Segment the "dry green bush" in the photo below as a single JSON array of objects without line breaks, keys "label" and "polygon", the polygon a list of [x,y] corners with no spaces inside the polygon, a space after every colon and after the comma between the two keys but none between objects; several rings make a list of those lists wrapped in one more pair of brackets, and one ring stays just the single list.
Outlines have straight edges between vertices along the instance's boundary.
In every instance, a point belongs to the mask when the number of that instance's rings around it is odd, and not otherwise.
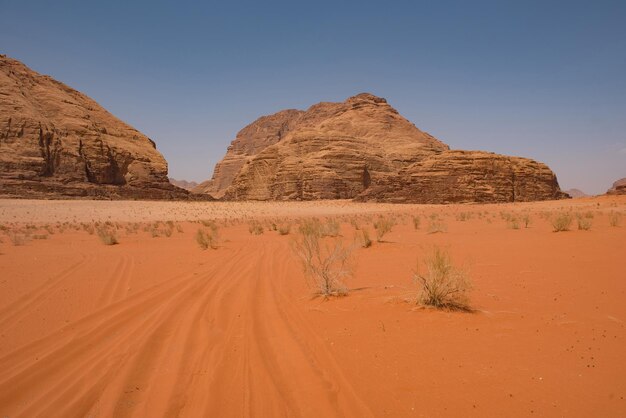
[{"label": "dry green bush", "polygon": [[349,246],[344,245],[341,239],[325,239],[322,232],[321,223],[315,220],[306,220],[301,223],[298,236],[292,242],[292,248],[302,263],[308,286],[313,289],[314,294],[325,297],[346,295],[348,290],[343,281],[352,274],[351,259],[353,248]]},{"label": "dry green bush", "polygon": [[109,226],[103,226],[97,228],[97,234],[102,243],[106,245],[114,245],[119,244],[116,234],[114,229]]},{"label": "dry green bush", "polygon": [[29,236],[25,234],[17,232],[15,232],[9,234],[9,238],[11,242],[14,246],[21,246],[26,245],[26,244],[29,240]]},{"label": "dry green bush", "polygon": [[384,236],[392,230],[395,224],[394,220],[390,218],[381,216],[374,222],[374,226],[376,233],[376,238],[378,242],[382,242]]},{"label": "dry green bush", "polygon": [[573,220],[571,214],[566,212],[562,212],[555,215],[551,218],[551,222],[553,227],[553,232],[569,231]]},{"label": "dry green bush", "polygon": [[200,228],[198,229],[195,237],[196,241],[200,247],[204,250],[209,248],[214,249],[218,249],[218,230],[216,225],[212,228]]},{"label": "dry green bush", "polygon": [[287,235],[290,233],[291,229],[291,224],[289,223],[285,223],[287,224],[282,224],[278,226],[277,230],[278,230],[279,235]]},{"label": "dry green bush", "polygon": [[257,221],[253,221],[249,223],[249,227],[248,229],[251,234],[256,235],[260,235],[264,233],[264,228],[261,223]]},{"label": "dry green bush", "polygon": [[519,220],[515,217],[510,217],[507,222],[509,227],[509,228],[517,230],[518,229],[520,229],[520,225]]},{"label": "dry green bush", "polygon": [[443,221],[436,219],[431,219],[427,228],[427,233],[429,234],[438,233],[442,233],[447,232],[447,226]]},{"label": "dry green bush", "polygon": [[422,275],[419,270],[419,261],[414,277],[414,281],[419,285],[419,291],[417,299],[417,303],[422,305],[434,307],[438,309],[446,309],[470,311],[469,295],[472,285],[468,275],[465,271],[455,266],[449,253],[439,247],[435,247],[430,255],[426,257],[425,261],[426,273]]},{"label": "dry green bush", "polygon": [[621,219],[621,217],[620,213],[611,211],[609,215],[609,223],[611,227],[618,227],[620,223]]},{"label": "dry green bush", "polygon": [[372,242],[369,236],[369,232],[365,229],[362,229],[357,233],[357,237],[361,247],[363,248],[367,248],[371,247],[372,243]]},{"label": "dry green bush", "polygon": [[590,230],[592,225],[592,223],[591,219],[582,217],[578,217],[577,220],[578,230]]},{"label": "dry green bush", "polygon": [[521,219],[523,223],[525,228],[529,228],[529,227],[531,223],[531,218],[529,213],[523,213],[521,217]]}]

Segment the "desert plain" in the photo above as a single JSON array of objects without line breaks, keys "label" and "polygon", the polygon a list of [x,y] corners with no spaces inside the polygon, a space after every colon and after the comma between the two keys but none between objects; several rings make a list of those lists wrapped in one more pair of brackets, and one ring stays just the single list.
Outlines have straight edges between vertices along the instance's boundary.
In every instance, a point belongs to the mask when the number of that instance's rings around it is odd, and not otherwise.
[{"label": "desert plain", "polygon": [[[626,196],[601,197],[528,203],[465,205],[399,205],[334,201],[300,202],[185,202],[0,200],[0,417],[89,417],[258,416],[435,417],[473,416],[626,417],[626,273]],[[351,247],[352,275],[345,280],[348,294],[340,297],[315,297],[292,246],[302,222],[313,217],[340,225],[336,239]],[[471,280],[470,312],[428,308],[415,304],[418,291],[414,276],[421,260],[435,247],[446,249]],[[213,248],[202,249],[195,234],[208,225],[217,233]],[[373,224],[378,219],[391,219],[393,227],[378,242]],[[572,222],[567,231],[554,232],[553,218],[565,214]],[[107,246],[97,234],[106,227],[119,243]],[[373,244],[366,248],[356,239],[363,229],[368,230]]]}]

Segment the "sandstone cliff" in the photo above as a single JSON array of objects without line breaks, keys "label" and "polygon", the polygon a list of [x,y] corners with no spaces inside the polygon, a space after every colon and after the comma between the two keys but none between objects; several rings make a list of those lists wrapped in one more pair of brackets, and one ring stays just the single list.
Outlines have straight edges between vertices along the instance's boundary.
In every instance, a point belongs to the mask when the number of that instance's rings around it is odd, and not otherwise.
[{"label": "sandstone cliff", "polygon": [[447,146],[428,134],[421,131],[404,118],[383,99],[369,94],[360,94],[340,103],[320,103],[304,111],[289,110],[259,119],[242,130],[229,148],[225,158],[216,167],[212,180],[193,191],[212,193],[216,196],[228,199],[247,199],[264,200],[297,199],[301,200],[351,198],[356,196],[368,187],[373,179],[392,173],[431,154],[447,150]]},{"label": "sandstone cliff", "polygon": [[239,132],[222,161],[216,165],[213,178],[193,190],[197,193],[204,193],[230,200],[301,200],[354,198],[362,200],[428,203],[467,202],[502,202],[552,199],[567,197],[560,190],[554,173],[545,165],[528,159],[503,156],[486,152],[450,151],[447,145],[419,129],[403,117],[382,98],[365,93],[350,98],[341,103],[319,103],[306,111],[288,110],[260,118]]},{"label": "sandstone cliff", "polygon": [[386,201],[404,203],[433,203],[437,204],[454,203],[490,202],[495,203],[542,200],[566,198],[566,194],[560,191],[556,176],[546,165],[526,158],[512,157],[479,151],[447,151],[429,157],[402,170],[396,175],[383,178],[359,196],[357,200]]},{"label": "sandstone cliff", "polygon": [[622,179],[615,181],[612,186],[607,192],[607,194],[614,195],[626,195],[626,178],[622,178]]},{"label": "sandstone cliff", "polygon": [[87,96],[48,76],[38,74],[17,60],[0,55],[0,195],[22,197],[64,197],[131,198],[161,199],[166,198],[185,198],[189,193],[170,184],[167,177],[167,164],[152,140],[112,115]]}]

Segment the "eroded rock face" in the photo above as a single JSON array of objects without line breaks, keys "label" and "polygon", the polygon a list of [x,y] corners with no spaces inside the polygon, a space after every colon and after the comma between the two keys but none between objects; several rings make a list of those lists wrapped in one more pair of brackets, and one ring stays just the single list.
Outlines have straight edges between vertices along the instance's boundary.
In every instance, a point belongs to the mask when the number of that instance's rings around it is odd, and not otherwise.
[{"label": "eroded rock face", "polygon": [[304,111],[289,110],[261,118],[242,130],[231,144],[225,157],[216,167],[213,178],[194,190],[233,200],[297,200],[354,198],[361,200],[426,203],[479,202],[503,202],[553,199],[567,197],[560,190],[555,175],[546,165],[527,159],[474,151],[450,151],[447,145],[419,129],[403,117],[382,98],[365,93],[350,98],[341,103],[320,103]]},{"label": "eroded rock face", "polygon": [[357,198],[363,201],[386,201],[406,203],[431,203],[436,204],[482,202],[508,202],[559,199],[568,197],[565,193],[561,192],[555,175],[546,165],[526,158],[513,157],[478,151],[446,151],[426,158],[402,170],[397,174],[382,179]]},{"label": "eroded rock face", "polygon": [[626,195],[626,178],[623,178],[613,183],[612,188],[607,191],[607,194],[612,195]]},{"label": "eroded rock face", "polygon": [[384,99],[366,93],[352,97],[341,103],[320,103],[311,107],[306,112],[290,110],[261,118],[242,130],[229,148],[225,158],[216,167],[213,178],[200,189],[193,190],[212,193],[217,197],[236,200],[296,200],[354,198],[371,184],[372,180],[392,173],[431,154],[447,150],[447,146],[428,134],[421,131],[389,105]]},{"label": "eroded rock face", "polygon": [[17,60],[0,55],[0,194],[7,196],[30,197],[63,197],[143,198],[154,199],[187,197],[187,192],[171,185],[167,177],[167,164],[152,140],[112,115],[87,96],[47,76],[38,74]]}]

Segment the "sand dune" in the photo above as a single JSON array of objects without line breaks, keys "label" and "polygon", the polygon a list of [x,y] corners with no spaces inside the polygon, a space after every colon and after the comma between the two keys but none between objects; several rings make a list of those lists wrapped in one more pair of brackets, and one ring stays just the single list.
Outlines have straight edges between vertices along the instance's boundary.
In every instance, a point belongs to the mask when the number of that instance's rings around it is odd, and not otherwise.
[{"label": "sand dune", "polygon": [[[355,205],[338,202],[252,204],[236,203],[65,202],[0,201],[0,222],[7,227],[0,248],[0,416],[172,417],[177,416],[350,416],[624,416],[626,412],[626,366],[622,360],[626,336],[626,284],[623,271],[626,226],[610,227],[608,213],[626,211],[626,198],[614,197],[518,205],[432,206]],[[353,290],[348,297],[326,300],[310,297],[300,266],[290,248],[290,238],[269,230],[260,236],[249,234],[247,220],[330,215],[342,216],[342,235],[349,240],[354,231],[347,221],[359,208],[362,214],[393,211],[400,222],[383,242],[355,252],[355,273],[347,285]],[[448,248],[457,260],[468,265],[475,285],[472,296],[475,313],[445,312],[419,308],[405,301],[416,293],[411,277],[417,259],[434,243]],[[135,222],[141,213],[151,220],[176,220],[184,231],[153,239],[147,232],[125,233],[121,224],[119,245],[103,246],[94,235],[60,224],[92,221]],[[555,233],[539,213],[570,209],[594,212],[592,230]],[[219,249],[202,251],[195,242],[196,218],[221,219]],[[8,239],[10,231],[33,222],[40,228],[47,222],[58,226],[55,235],[16,246]],[[447,233],[427,234],[425,225],[416,231],[404,214],[439,213],[449,227]],[[524,210],[532,214],[532,227],[513,230],[497,215],[502,211],[518,212]],[[470,220],[459,220],[461,212],[473,212]]]}]

